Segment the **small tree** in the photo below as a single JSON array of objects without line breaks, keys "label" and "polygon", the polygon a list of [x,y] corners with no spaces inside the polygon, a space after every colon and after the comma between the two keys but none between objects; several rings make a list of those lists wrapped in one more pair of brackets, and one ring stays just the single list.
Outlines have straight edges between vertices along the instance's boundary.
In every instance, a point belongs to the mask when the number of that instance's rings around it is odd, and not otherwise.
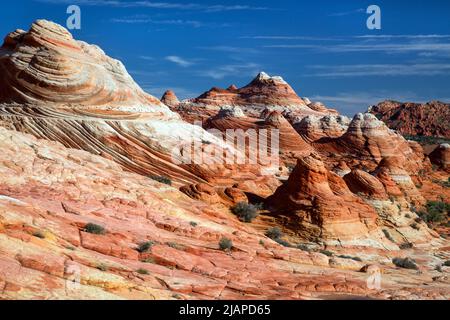
[{"label": "small tree", "polygon": [[279,238],[283,237],[283,233],[280,228],[276,227],[271,227],[273,228],[269,228],[266,232],[265,235],[270,238],[274,240],[281,239]]}]

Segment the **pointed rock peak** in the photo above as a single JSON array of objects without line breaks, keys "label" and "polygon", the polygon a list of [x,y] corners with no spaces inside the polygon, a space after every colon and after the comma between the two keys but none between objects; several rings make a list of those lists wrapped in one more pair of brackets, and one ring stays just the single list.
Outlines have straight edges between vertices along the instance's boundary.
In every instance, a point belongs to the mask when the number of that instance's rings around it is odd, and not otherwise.
[{"label": "pointed rock peak", "polygon": [[178,105],[180,102],[173,90],[167,90],[163,95],[161,99],[161,102],[170,107],[174,107]]},{"label": "pointed rock peak", "polygon": [[229,91],[234,91],[238,90],[238,87],[234,84],[230,85],[227,89]]},{"label": "pointed rock peak", "polygon": [[387,129],[385,125],[382,121],[378,120],[376,116],[370,113],[359,113],[354,116],[354,117],[350,124],[350,127],[355,128],[353,127],[365,128],[369,129],[370,128],[380,128],[384,127]]},{"label": "pointed rock peak", "polygon": [[260,72],[252,82],[253,83],[263,83],[272,81],[272,82],[276,83],[287,84],[282,77],[278,76],[271,76],[264,72]]},{"label": "pointed rock peak", "polygon": [[280,111],[276,110],[269,112],[265,119],[266,124],[276,127],[280,127],[287,122],[289,122],[287,120]]}]

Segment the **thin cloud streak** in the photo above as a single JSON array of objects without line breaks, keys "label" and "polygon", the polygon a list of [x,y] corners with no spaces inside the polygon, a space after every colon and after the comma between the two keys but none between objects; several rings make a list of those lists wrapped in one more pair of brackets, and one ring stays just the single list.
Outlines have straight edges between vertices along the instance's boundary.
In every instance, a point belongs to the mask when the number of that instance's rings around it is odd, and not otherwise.
[{"label": "thin cloud streak", "polygon": [[194,63],[187,60],[183,58],[178,56],[173,55],[171,56],[166,56],[165,59],[166,60],[170,62],[174,63],[182,67],[186,67],[185,68],[193,65]]},{"label": "thin cloud streak", "polygon": [[267,10],[270,8],[264,7],[254,7],[246,5],[206,5],[195,3],[177,3],[146,1],[129,1],[107,0],[35,0],[42,3],[59,4],[75,4],[87,6],[100,6],[122,8],[142,8],[165,9],[192,10],[211,12],[235,11],[250,10]]},{"label": "thin cloud streak", "polygon": [[318,66],[313,66],[309,67],[318,71],[305,76],[320,77],[358,77],[381,76],[385,77],[390,76],[427,76],[450,75],[450,64],[434,64],[430,63],[428,64],[366,64],[352,65],[330,66],[326,66],[322,65]]}]

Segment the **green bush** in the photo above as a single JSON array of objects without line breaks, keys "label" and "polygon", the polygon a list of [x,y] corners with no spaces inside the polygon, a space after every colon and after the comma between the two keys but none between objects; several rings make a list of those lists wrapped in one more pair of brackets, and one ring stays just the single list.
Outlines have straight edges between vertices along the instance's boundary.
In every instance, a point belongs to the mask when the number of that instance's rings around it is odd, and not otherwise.
[{"label": "green bush", "polygon": [[408,258],[395,258],[392,260],[393,264],[397,266],[398,267],[407,269],[418,270],[418,267],[415,260],[412,259],[407,257]]},{"label": "green bush", "polygon": [[391,242],[395,242],[395,241],[391,235],[388,230],[384,229],[382,230],[387,239],[391,241]]},{"label": "green bush", "polygon": [[344,259],[354,260],[355,261],[362,262],[362,259],[358,257],[356,257],[345,255],[340,255],[337,257]]},{"label": "green bush", "polygon": [[428,201],[426,207],[426,211],[423,211],[419,212],[419,215],[422,220],[430,224],[437,224],[442,222],[446,220],[448,216],[450,209],[450,204],[440,201]]},{"label": "green bush", "polygon": [[169,177],[165,176],[159,176],[153,175],[155,176],[150,176],[151,179],[159,182],[170,186],[172,185],[172,181]]},{"label": "green bush", "polygon": [[84,231],[88,233],[100,235],[104,235],[106,232],[105,228],[99,225],[93,223],[89,223],[85,225]]},{"label": "green bush", "polygon": [[450,267],[450,260],[448,260],[444,262],[443,265],[443,266]]},{"label": "green bush", "polygon": [[413,248],[413,244],[411,243],[404,243],[399,246],[401,250],[413,249],[411,248]]},{"label": "green bush", "polygon": [[144,275],[148,275],[149,273],[149,271],[145,269],[141,268],[137,270],[137,273]]},{"label": "green bush", "polygon": [[333,252],[326,250],[320,250],[319,252],[329,257],[331,257],[335,254]]},{"label": "green bush", "polygon": [[243,202],[240,202],[231,208],[231,210],[241,221],[249,223],[250,222],[255,218],[258,216],[258,208],[254,205]]},{"label": "green bush", "polygon": [[137,251],[141,253],[148,252],[152,247],[155,243],[152,241],[148,241],[140,243],[137,249]]},{"label": "green bush", "polygon": [[292,247],[292,245],[288,242],[280,238],[278,238],[274,240],[276,241],[276,242],[281,245],[285,247]]},{"label": "green bush", "polygon": [[230,250],[232,249],[233,245],[232,241],[230,239],[223,237],[219,242],[219,246],[221,250],[226,251]]},{"label": "green bush", "polygon": [[194,222],[195,221],[191,221],[190,224],[191,226],[195,228],[196,227],[198,226],[198,223]]},{"label": "green bush", "polygon": [[266,232],[265,235],[270,238],[274,240],[278,239],[282,237],[283,237],[283,233],[280,228],[276,227],[271,227],[273,228],[269,228]]}]

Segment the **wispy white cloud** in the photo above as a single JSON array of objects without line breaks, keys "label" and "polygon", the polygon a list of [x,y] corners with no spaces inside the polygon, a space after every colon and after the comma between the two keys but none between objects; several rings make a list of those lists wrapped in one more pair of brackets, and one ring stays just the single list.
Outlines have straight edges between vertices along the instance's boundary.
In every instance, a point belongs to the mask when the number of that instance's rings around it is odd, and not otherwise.
[{"label": "wispy white cloud", "polygon": [[174,63],[182,67],[188,67],[194,64],[194,63],[183,58],[175,55],[170,55],[172,56],[166,56],[165,59],[166,60]]},{"label": "wispy white cloud", "polygon": [[185,3],[150,1],[130,1],[108,0],[35,0],[39,2],[58,4],[77,4],[87,6],[99,6],[123,8],[130,8],[135,7],[142,8],[165,9],[192,10],[211,12],[233,11],[252,10],[266,10],[270,9],[266,7],[243,5],[210,5],[195,3]]},{"label": "wispy white cloud", "polygon": [[248,63],[244,64],[231,64],[219,66],[215,68],[201,71],[198,72],[198,75],[205,77],[207,77],[218,80],[222,79],[229,76],[239,76],[247,78],[256,75],[261,69],[260,65],[255,63]]},{"label": "wispy white cloud", "polygon": [[216,51],[230,53],[256,53],[259,51],[253,48],[238,47],[223,45],[220,46],[206,46],[198,47],[198,49]]},{"label": "wispy white cloud", "polygon": [[427,63],[425,64],[363,64],[330,66],[326,65],[321,65],[311,66],[309,67],[315,71],[306,76],[323,77],[351,77],[388,76],[427,76],[450,75],[450,64],[440,63]]},{"label": "wispy white cloud", "polygon": [[314,44],[285,44],[267,45],[263,48],[290,49],[308,49],[320,52],[348,53],[367,52],[380,52],[390,54],[400,54],[411,53],[422,54],[426,52],[429,53],[434,53],[435,55],[446,56],[450,56],[450,43],[436,42],[430,42],[416,43],[411,42],[409,43],[389,43],[343,44],[318,45]]},{"label": "wispy white cloud", "polygon": [[244,36],[239,38],[244,39],[265,40],[296,40],[315,41],[337,41],[342,40],[341,38],[327,37],[305,36],[280,35],[258,35],[256,36]]},{"label": "wispy white cloud", "polygon": [[450,38],[450,35],[440,34],[423,34],[421,35],[366,35],[354,36],[354,38],[365,39],[437,39]]},{"label": "wispy white cloud", "polygon": [[337,12],[329,14],[328,16],[333,17],[340,17],[345,16],[362,13],[366,12],[366,10],[362,8],[358,8],[358,9],[347,11],[341,12]]}]

